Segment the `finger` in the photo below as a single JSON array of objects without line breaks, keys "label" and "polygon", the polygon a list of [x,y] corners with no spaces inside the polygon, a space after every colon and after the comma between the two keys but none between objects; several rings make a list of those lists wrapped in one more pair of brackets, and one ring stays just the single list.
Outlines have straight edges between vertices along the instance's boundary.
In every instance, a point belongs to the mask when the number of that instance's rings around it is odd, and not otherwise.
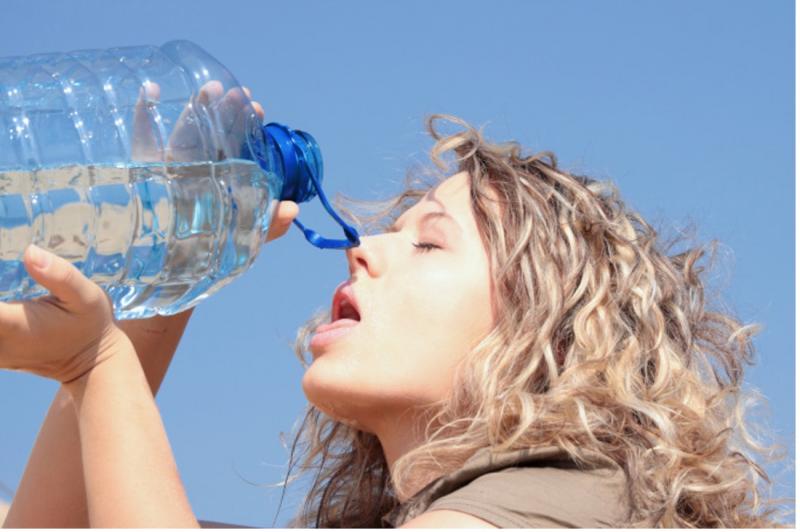
[{"label": "finger", "polygon": [[218,100],[222,95],[224,91],[224,88],[221,82],[217,80],[212,80],[207,82],[200,88],[197,100],[202,105],[209,106]]},{"label": "finger", "polygon": [[235,87],[226,92],[216,108],[218,125],[224,142],[226,146],[226,155],[236,157],[240,155],[241,148],[244,143],[248,123],[258,120],[245,90],[239,87]]},{"label": "finger", "polygon": [[281,225],[290,225],[299,213],[299,207],[297,203],[293,201],[285,200],[279,202],[276,212],[273,218],[275,222]]},{"label": "finger", "polygon": [[259,121],[263,121],[265,115],[264,110],[260,103],[253,101],[252,104],[253,109],[258,117]]},{"label": "finger", "polygon": [[218,117],[223,131],[230,132],[238,116],[249,99],[241,87],[233,87],[225,93],[225,95],[219,102],[217,107]]},{"label": "finger", "polygon": [[97,303],[103,294],[101,289],[95,284],[84,276],[76,267],[64,259],[48,251],[31,244],[26,249],[24,255],[24,264],[30,276],[43,287],[49,290],[52,295],[59,299],[68,310],[79,311]]},{"label": "finger", "polygon": [[213,80],[204,84],[199,90],[196,98],[186,104],[175,124],[169,137],[167,155],[168,160],[177,161],[209,160],[213,158],[213,147],[208,145],[200,123],[207,108],[219,99],[223,92],[223,85],[217,80]]},{"label": "finger", "polygon": [[253,101],[250,89],[247,87],[243,87],[243,90],[250,101],[250,105],[255,112],[258,117],[259,121],[263,121],[265,115],[264,110],[261,104],[257,101]]},{"label": "finger", "polygon": [[139,96],[134,108],[131,154],[133,159],[143,161],[154,161],[161,160],[161,144],[158,132],[154,127],[153,121],[150,110],[151,106],[158,102],[160,95],[160,87],[157,83],[150,81],[145,81],[139,91]]},{"label": "finger", "polygon": [[299,206],[294,201],[280,201],[269,228],[266,240],[268,242],[282,236],[287,232],[293,221],[299,213]]}]

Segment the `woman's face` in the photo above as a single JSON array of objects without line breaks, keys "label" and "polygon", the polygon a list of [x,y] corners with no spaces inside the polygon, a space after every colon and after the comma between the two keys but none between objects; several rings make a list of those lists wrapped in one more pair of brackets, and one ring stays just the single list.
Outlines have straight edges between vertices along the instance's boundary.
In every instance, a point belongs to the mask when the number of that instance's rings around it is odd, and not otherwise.
[{"label": "woman's face", "polygon": [[472,214],[468,174],[461,172],[446,179],[400,217],[390,232],[363,238],[359,247],[347,250],[351,290],[355,297],[360,316],[358,323],[335,334],[317,334],[309,345],[314,360],[303,377],[303,388],[310,401],[332,417],[374,433],[411,407],[426,405],[444,398],[450,389],[455,367],[473,345],[490,331],[493,323],[489,261]]}]

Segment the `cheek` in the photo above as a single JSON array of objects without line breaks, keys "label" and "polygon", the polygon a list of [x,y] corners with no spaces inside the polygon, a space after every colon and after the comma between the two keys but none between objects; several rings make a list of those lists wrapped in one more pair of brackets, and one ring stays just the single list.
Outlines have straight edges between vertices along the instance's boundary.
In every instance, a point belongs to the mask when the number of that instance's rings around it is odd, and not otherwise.
[{"label": "cheek", "polygon": [[427,387],[436,382],[436,387],[449,386],[453,368],[468,352],[472,346],[489,332],[492,323],[489,287],[483,284],[475,272],[455,270],[450,267],[414,280],[413,288],[401,292],[395,305],[380,316],[381,320],[371,332],[373,345],[381,345],[386,358],[384,362],[390,360],[396,375],[409,383]]},{"label": "cheek", "polygon": [[421,331],[420,338],[428,342],[442,345],[437,347],[452,346],[448,350],[463,354],[467,346],[471,346],[476,339],[485,335],[491,325],[491,306],[489,288],[482,283],[483,279],[473,272],[456,270],[451,268],[428,276],[424,281],[419,283],[417,289],[406,291],[399,310],[406,329],[410,332]]},{"label": "cheek", "polygon": [[303,376],[303,389],[309,400],[322,410],[340,420],[357,419],[366,422],[376,416],[386,416],[408,407],[441,400],[449,393],[455,367],[491,327],[490,297],[489,286],[475,270],[455,269],[451,266],[431,270],[422,275],[411,267],[408,274],[391,278],[375,292],[383,296],[365,309],[365,326],[315,360]]}]

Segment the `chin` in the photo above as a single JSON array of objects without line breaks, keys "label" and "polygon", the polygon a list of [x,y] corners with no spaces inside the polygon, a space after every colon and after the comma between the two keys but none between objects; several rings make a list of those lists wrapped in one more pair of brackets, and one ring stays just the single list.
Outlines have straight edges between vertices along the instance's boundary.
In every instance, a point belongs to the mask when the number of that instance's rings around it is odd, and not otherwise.
[{"label": "chin", "polygon": [[378,420],[387,410],[386,397],[365,386],[365,381],[373,387],[377,384],[373,378],[372,382],[357,376],[352,368],[345,368],[338,364],[331,364],[327,356],[314,361],[308,368],[302,378],[303,392],[310,403],[329,417],[359,430],[372,433],[370,420]]},{"label": "chin", "polygon": [[325,361],[317,359],[308,368],[302,378],[302,385],[303,391],[309,402],[327,415],[337,420],[352,426],[358,424],[350,406],[356,398],[353,391],[358,389],[357,385],[347,379],[340,378]]}]

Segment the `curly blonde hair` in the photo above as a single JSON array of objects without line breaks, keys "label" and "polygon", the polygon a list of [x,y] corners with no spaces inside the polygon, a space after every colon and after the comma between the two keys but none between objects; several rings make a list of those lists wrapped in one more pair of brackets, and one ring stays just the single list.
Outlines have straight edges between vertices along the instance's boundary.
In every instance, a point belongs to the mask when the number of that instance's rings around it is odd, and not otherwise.
[{"label": "curly blonde hair", "polygon": [[[448,400],[430,406],[425,443],[399,459],[391,475],[377,437],[329,417],[310,404],[291,449],[290,469],[314,473],[313,484],[293,525],[324,527],[381,527],[381,517],[398,504],[398,493],[406,494],[416,475],[433,470],[453,471],[478,449],[514,450],[553,444],[564,449],[580,464],[598,453],[618,463],[625,472],[631,511],[620,527],[776,527],[777,518],[792,512],[778,505],[790,499],[768,499],[764,485],[772,485],[768,474],[747,451],[759,454],[763,460],[783,459],[783,445],[766,446],[754,438],[745,419],[745,408],[764,397],[743,391],[743,364],[753,364],[755,324],[745,325],[708,301],[699,263],[707,250],[700,246],[669,254],[683,236],[662,244],[655,229],[623,203],[614,184],[561,170],[550,151],[525,156],[517,142],[497,144],[486,141],[481,132],[455,117],[434,114],[426,125],[435,142],[430,157],[440,171],[428,182],[411,173],[401,194],[383,202],[344,202],[367,208],[369,216],[347,210],[349,217],[366,228],[386,228],[453,169],[469,173],[473,211],[492,267],[496,308],[502,309],[492,331],[464,357]],[[306,366],[308,339],[316,326],[331,317],[321,310],[299,329],[294,351]],[[442,123],[456,130],[443,134]],[[712,258],[716,256],[716,240],[711,243]],[[492,208],[498,198],[503,209]]]}]

